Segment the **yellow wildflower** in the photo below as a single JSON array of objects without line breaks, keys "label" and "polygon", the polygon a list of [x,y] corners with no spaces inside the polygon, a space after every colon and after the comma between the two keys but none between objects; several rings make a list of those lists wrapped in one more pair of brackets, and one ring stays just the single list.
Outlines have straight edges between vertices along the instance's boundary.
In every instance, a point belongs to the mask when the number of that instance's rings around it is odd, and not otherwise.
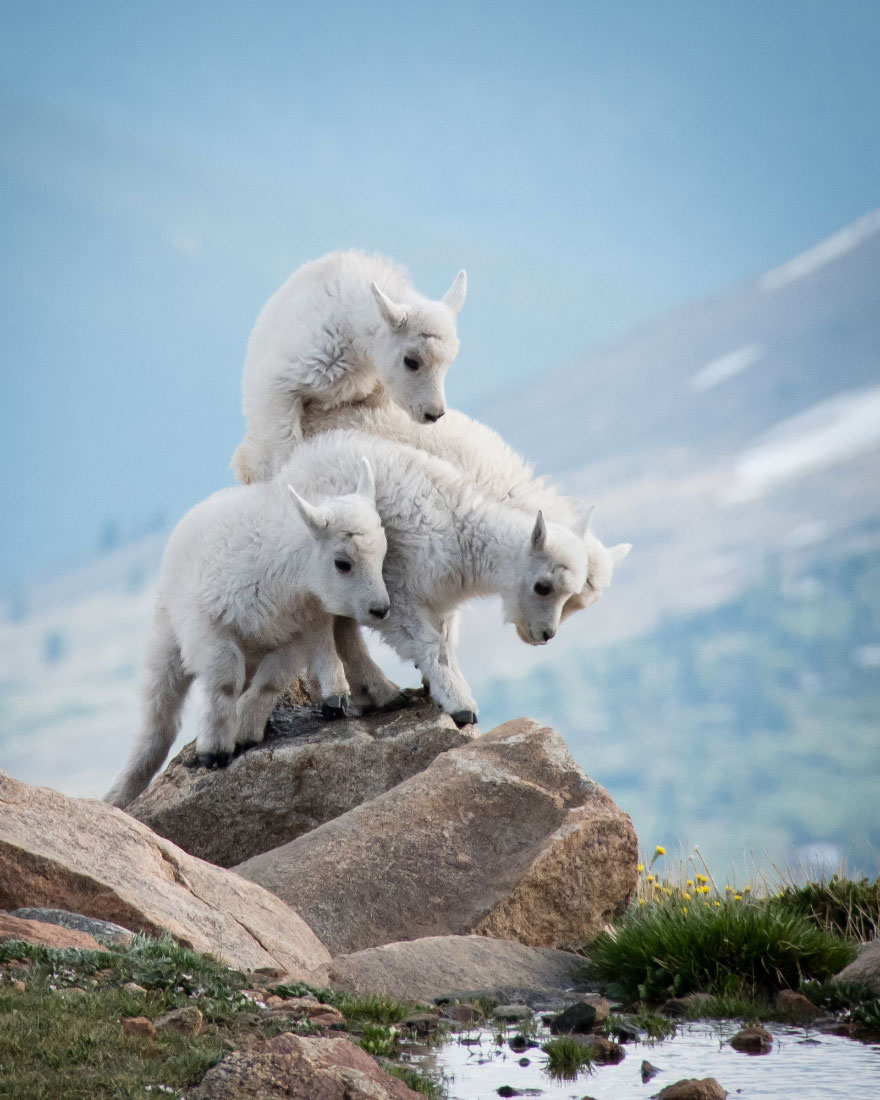
[{"label": "yellow wildflower", "polygon": [[646,904],[646,900],[644,898],[640,898],[638,901],[639,906],[640,905],[644,905]]},{"label": "yellow wildflower", "polygon": [[649,884],[650,883],[654,882],[655,877],[653,874],[649,874],[646,876],[646,880]]},{"label": "yellow wildflower", "polygon": [[666,854],[665,848],[661,845],[657,845],[655,850],[655,854],[662,856]]},{"label": "yellow wildflower", "polygon": [[688,910],[687,906],[683,906],[682,909],[683,914],[687,915]]},{"label": "yellow wildflower", "polygon": [[643,863],[639,863],[637,867],[637,871],[638,873],[642,873],[644,871],[644,867]]},{"label": "yellow wildflower", "polygon": [[738,893],[734,895],[734,900],[742,900],[742,894]]},{"label": "yellow wildflower", "polygon": [[714,902],[714,906],[716,907],[720,907],[721,904],[720,901],[716,900]]},{"label": "yellow wildflower", "polygon": [[691,895],[690,893],[685,891],[682,895],[685,900],[691,900]]},{"label": "yellow wildflower", "polygon": [[694,886],[694,880],[690,879],[688,879],[686,883],[686,884],[689,888]]}]

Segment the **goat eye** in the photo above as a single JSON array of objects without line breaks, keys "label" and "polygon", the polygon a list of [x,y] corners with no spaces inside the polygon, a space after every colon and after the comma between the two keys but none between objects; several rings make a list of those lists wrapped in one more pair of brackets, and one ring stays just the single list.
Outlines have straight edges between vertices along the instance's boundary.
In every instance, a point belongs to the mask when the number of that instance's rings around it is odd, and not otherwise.
[{"label": "goat eye", "polygon": [[348,561],[340,559],[334,561],[335,568],[341,573],[346,574],[350,572],[353,566]]},{"label": "goat eye", "polygon": [[406,368],[411,371],[416,371],[419,369],[420,365],[419,361],[415,358],[411,356],[405,356],[403,361]]},{"label": "goat eye", "polygon": [[549,595],[552,590],[551,586],[542,582],[537,582],[534,586],[534,592],[538,595],[544,597]]}]

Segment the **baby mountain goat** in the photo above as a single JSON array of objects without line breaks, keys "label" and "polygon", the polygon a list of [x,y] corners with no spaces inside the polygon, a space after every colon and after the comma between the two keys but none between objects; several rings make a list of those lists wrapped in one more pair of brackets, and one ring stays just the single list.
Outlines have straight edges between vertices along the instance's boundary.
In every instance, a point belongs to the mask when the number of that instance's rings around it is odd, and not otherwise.
[{"label": "baby mountain goat", "polygon": [[461,270],[440,302],[427,299],[414,290],[405,269],[381,257],[350,251],[336,252],[302,266],[272,296],[259,315],[248,344],[243,380],[243,409],[248,429],[230,464],[239,480],[245,483],[269,479],[278,471],[302,440],[301,418],[307,406],[313,414],[362,399],[380,387],[417,422],[434,423],[445,413],[444,376],[459,350],[455,318],[466,298],[466,274]]},{"label": "baby mountain goat", "polygon": [[[513,622],[522,641],[541,646],[555,635],[566,600],[584,589],[589,561],[584,541],[567,528],[485,498],[459,470],[441,459],[418,450],[347,430],[323,433],[302,445],[278,478],[278,485],[294,479],[311,492],[331,494],[349,490],[355,456],[366,454],[375,472],[376,504],[389,544],[383,572],[392,604],[388,618],[371,623],[402,659],[415,663],[427,681],[433,699],[461,725],[476,722],[476,705],[456,660],[451,625],[456,609],[470,597],[501,595],[506,620]],[[351,620],[338,620],[335,632],[339,655],[355,677],[351,684],[377,707],[391,704],[400,693],[370,659]]]},{"label": "baby mountain goat", "polygon": [[124,771],[104,798],[123,807],[141,792],[161,765],[178,732],[181,706],[192,681],[198,677],[206,690],[207,706],[196,744],[200,762],[225,767],[237,747],[259,742],[278,695],[297,673],[310,669],[326,698],[345,697],[349,691],[342,666],[334,648],[330,615],[343,615],[362,623],[384,621],[390,609],[382,572],[387,543],[375,505],[375,484],[368,460],[351,450],[344,494],[328,493],[322,503],[311,505],[284,482],[224,489],[193,508],[177,525],[166,548],[146,666],[142,727]]},{"label": "baby mountain goat", "polygon": [[583,536],[588,551],[589,567],[583,591],[572,596],[565,605],[562,619],[598,600],[611,583],[614,568],[630,552],[631,544],[623,543],[607,548],[590,530],[591,511],[585,511],[580,503],[561,494],[543,479],[535,476],[531,466],[491,428],[459,411],[450,408],[441,423],[427,427],[414,422],[380,395],[362,402],[339,408],[320,417],[307,414],[304,423],[306,437],[336,428],[351,429],[420,449],[444,459],[463,472],[482,495],[533,515],[540,509],[546,518],[572,528]]}]

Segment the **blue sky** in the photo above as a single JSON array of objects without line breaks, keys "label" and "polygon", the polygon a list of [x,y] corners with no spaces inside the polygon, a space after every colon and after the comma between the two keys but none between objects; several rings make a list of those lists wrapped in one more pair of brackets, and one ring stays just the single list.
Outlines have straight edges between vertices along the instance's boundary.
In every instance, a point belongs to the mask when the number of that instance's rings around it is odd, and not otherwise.
[{"label": "blue sky", "polygon": [[5,341],[0,399],[0,587],[89,554],[109,519],[131,534],[160,516],[170,520],[228,479],[226,463],[241,433],[238,384],[247,336],[262,303],[295,266],[334,247],[376,248],[408,264],[420,289],[439,295],[461,265],[468,268],[471,291],[460,321],[463,350],[447,381],[451,403],[491,415],[492,395],[532,379],[673,309],[777,263],[880,204],[880,7],[876,4],[771,0],[767,3],[336,3],[7,3],[0,14],[0,303]]}]

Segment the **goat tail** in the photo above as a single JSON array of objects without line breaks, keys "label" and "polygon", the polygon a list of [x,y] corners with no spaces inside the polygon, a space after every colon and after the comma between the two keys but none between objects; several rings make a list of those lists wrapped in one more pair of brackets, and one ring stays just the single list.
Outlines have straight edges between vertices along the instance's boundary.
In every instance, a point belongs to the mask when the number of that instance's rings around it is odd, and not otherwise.
[{"label": "goat tail", "polygon": [[166,610],[158,607],[148,645],[142,701],[142,724],[124,769],[104,797],[105,802],[124,808],[145,789],[164,761],[179,731],[181,708],[192,678],[184,669],[180,652]]}]

